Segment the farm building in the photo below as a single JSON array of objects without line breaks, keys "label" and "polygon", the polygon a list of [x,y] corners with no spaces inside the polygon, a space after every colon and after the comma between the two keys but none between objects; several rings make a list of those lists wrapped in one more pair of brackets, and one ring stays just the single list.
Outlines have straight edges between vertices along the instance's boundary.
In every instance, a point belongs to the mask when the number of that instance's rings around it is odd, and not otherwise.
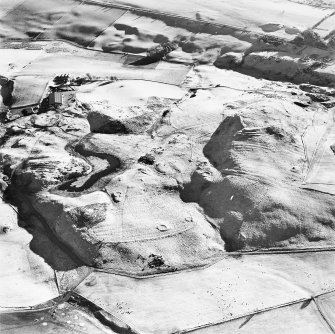
[{"label": "farm building", "polygon": [[63,105],[64,101],[64,94],[61,92],[54,92],[50,94],[48,98],[49,106],[50,107],[56,107],[62,105]]}]

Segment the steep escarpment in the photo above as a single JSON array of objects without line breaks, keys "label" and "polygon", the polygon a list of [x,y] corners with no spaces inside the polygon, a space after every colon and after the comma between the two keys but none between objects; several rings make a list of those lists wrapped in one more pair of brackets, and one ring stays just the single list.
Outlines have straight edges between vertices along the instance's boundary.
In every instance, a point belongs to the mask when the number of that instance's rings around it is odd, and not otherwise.
[{"label": "steep escarpment", "polygon": [[[277,103],[265,104],[258,102],[247,107],[237,108],[235,116],[228,116],[217,129],[204,147],[203,152],[209,163],[207,167],[197,169],[192,176],[190,182],[184,188],[182,198],[187,201],[195,201],[204,209],[204,213],[210,217],[212,222],[220,228],[221,236],[226,241],[226,250],[251,249],[269,247],[309,247],[315,244],[329,245],[334,243],[334,213],[331,195],[308,191],[300,188],[305,170],[305,154],[301,139],[305,127],[315,116],[314,112],[295,106],[279,107]],[[318,110],[314,121],[322,123],[327,119],[327,110]],[[204,176],[214,169],[222,176],[213,180]]]}]

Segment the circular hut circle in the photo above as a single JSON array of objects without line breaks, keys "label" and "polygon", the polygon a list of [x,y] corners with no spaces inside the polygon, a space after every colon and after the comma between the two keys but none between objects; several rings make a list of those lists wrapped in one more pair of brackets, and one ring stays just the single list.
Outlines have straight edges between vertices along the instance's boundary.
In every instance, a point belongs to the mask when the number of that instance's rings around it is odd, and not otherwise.
[{"label": "circular hut circle", "polygon": [[162,232],[164,232],[168,230],[170,228],[168,226],[164,224],[161,224],[157,226],[157,229]]}]

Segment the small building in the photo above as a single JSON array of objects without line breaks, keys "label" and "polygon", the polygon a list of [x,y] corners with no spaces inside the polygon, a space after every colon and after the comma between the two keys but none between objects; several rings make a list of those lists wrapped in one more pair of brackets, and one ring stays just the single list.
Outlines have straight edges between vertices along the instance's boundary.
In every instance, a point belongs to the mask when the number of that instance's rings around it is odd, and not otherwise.
[{"label": "small building", "polygon": [[33,114],[35,114],[39,111],[40,105],[38,104],[34,104],[36,105],[30,105],[20,106],[13,108],[8,109],[6,117],[7,120],[10,121],[14,120],[21,117]]},{"label": "small building", "polygon": [[50,94],[48,98],[50,108],[51,106],[56,107],[62,105],[63,105],[64,101],[64,96],[62,92],[54,92]]}]

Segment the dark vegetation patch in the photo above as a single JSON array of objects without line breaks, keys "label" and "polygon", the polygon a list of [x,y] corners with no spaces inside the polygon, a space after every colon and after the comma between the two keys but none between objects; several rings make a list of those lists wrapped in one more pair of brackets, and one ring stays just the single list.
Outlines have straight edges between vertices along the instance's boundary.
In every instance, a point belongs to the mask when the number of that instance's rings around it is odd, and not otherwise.
[{"label": "dark vegetation patch", "polygon": [[142,156],[138,159],[139,164],[140,163],[141,163],[149,165],[153,165],[155,161],[155,159],[154,155],[153,155],[149,153]]},{"label": "dark vegetation patch", "polygon": [[153,254],[150,254],[149,256],[148,263],[148,267],[151,268],[155,268],[160,267],[165,265],[165,262],[162,256],[157,255]]}]

